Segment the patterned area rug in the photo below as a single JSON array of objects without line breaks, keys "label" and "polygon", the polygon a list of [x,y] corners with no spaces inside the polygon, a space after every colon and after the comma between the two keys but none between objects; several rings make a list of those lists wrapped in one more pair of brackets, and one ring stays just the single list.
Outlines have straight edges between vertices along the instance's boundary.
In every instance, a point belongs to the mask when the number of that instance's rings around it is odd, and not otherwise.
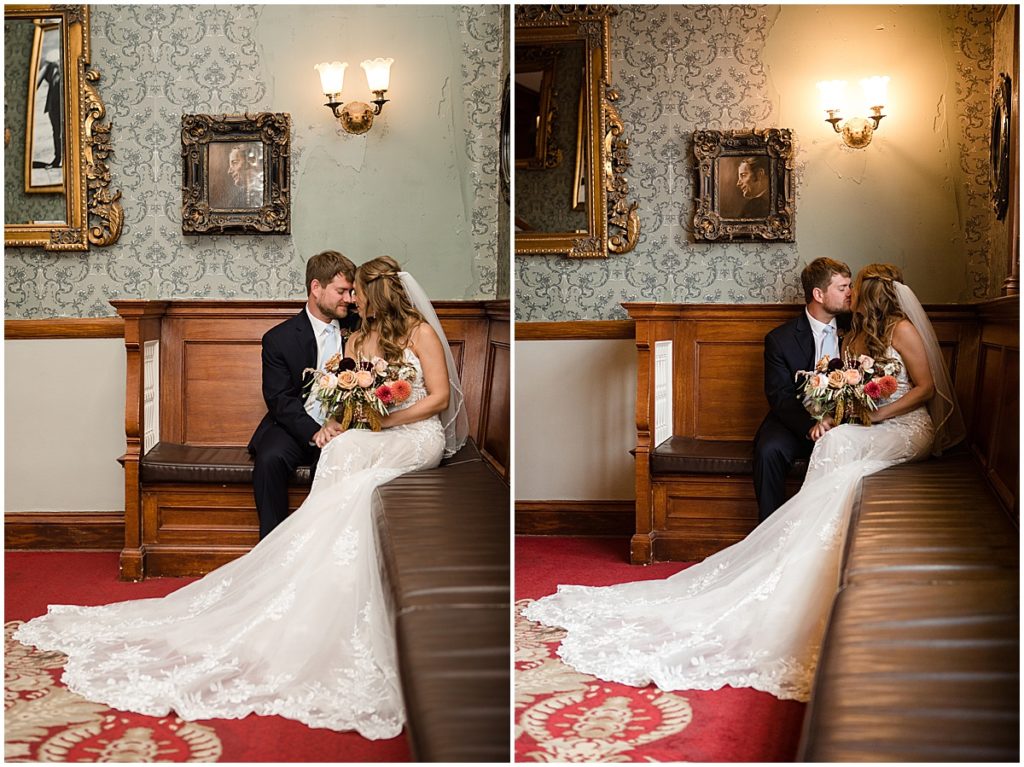
[{"label": "patterned area rug", "polygon": [[605,682],[575,671],[561,662],[554,653],[565,631],[541,626],[522,617],[520,611],[533,600],[516,601],[516,761],[582,762],[662,761],[651,758],[661,742],[684,731],[692,722],[693,714],[688,697],[650,687],[639,689]]},{"label": "patterned area rug", "polygon": [[62,654],[36,650],[13,640],[11,635],[23,621],[12,621],[5,624],[5,762],[215,762],[222,756],[222,743],[212,728],[173,717],[159,719],[146,717],[147,726],[140,726],[139,719],[86,700],[66,689],[59,682],[65,658]]},{"label": "patterned area rug", "polygon": [[638,688],[603,681],[576,671],[557,658],[556,649],[565,631],[542,626],[522,617],[521,612],[532,600],[554,592],[559,583],[600,585],[668,577],[688,565],[681,563],[657,563],[643,568],[628,564],[628,542],[616,539],[518,536],[516,540],[516,618],[515,629],[516,761],[559,762],[628,762],[632,761],[751,762],[793,761],[796,757],[805,704],[793,701],[782,701],[757,690],[726,687],[715,691],[662,691],[653,686]]},{"label": "patterned area rug", "polygon": [[353,732],[336,732],[276,716],[249,716],[242,719],[211,719],[188,722],[171,715],[159,718],[124,712],[86,700],[68,691],[60,682],[65,656],[41,652],[12,640],[12,634],[22,622],[45,612],[48,604],[102,604],[122,600],[164,596],[194,579],[182,578],[154,578],[135,583],[117,580],[119,552],[8,552],[4,554],[5,672],[6,761],[129,762],[213,762],[252,763],[311,762],[390,763],[410,761],[409,743],[404,734],[388,740],[370,741]]}]

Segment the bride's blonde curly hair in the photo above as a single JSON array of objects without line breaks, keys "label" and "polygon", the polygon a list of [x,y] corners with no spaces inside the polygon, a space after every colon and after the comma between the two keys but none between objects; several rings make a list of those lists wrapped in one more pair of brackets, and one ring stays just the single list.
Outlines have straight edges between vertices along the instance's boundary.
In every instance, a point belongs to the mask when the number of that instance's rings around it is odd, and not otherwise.
[{"label": "bride's blonde curly hair", "polygon": [[903,282],[902,271],[894,265],[877,263],[864,267],[856,276],[853,287],[855,299],[851,322],[851,331],[858,339],[862,339],[868,354],[877,359],[885,358],[896,324],[907,316],[903,313],[893,282]]},{"label": "bride's blonde curly hair", "polygon": [[379,347],[383,357],[390,362],[396,362],[401,360],[411,332],[424,320],[409,299],[399,277],[401,267],[391,256],[379,256],[359,266],[355,275],[355,285],[366,301],[366,310],[361,319],[360,336],[354,340],[356,353],[371,330],[377,330],[379,335]]}]

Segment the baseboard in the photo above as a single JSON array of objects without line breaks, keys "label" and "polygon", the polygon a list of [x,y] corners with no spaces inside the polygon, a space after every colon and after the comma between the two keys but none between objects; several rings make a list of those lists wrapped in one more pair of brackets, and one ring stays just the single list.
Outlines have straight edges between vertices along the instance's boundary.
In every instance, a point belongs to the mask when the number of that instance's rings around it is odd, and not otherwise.
[{"label": "baseboard", "polygon": [[612,500],[546,500],[542,501],[516,501],[515,506],[515,534],[520,535],[572,535],[581,536],[614,535],[631,536],[635,529],[635,505],[634,501]]},{"label": "baseboard", "polygon": [[119,551],[124,547],[124,516],[122,512],[4,512],[4,546],[6,550],[96,550]]}]

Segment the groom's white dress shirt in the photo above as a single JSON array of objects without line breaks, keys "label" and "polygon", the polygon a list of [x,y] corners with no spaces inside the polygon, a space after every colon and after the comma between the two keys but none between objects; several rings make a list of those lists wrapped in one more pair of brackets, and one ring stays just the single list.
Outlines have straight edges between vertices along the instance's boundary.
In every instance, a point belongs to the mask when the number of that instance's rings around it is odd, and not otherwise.
[{"label": "groom's white dress shirt", "polygon": [[812,364],[816,364],[825,354],[834,359],[839,356],[838,337],[835,317],[828,323],[822,323],[812,316],[805,308],[805,312],[809,321],[815,343],[815,356]]},{"label": "groom's white dress shirt", "polygon": [[[333,355],[342,351],[341,343],[341,333],[338,324],[334,322],[326,323],[314,316],[306,306],[306,312],[312,326],[318,347],[317,368],[322,369],[327,360]],[[315,420],[322,425],[325,419],[319,404],[310,393],[304,404],[305,411]]]}]

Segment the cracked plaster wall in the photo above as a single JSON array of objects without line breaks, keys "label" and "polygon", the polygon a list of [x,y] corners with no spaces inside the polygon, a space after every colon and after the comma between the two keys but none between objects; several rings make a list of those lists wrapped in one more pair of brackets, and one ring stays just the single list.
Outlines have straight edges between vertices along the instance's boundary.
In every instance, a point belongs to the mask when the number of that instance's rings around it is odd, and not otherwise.
[{"label": "cracked plaster wall", "polygon": [[[516,315],[522,322],[625,318],[620,301],[715,302],[782,302],[799,300],[799,270],[812,259],[825,254],[847,261],[854,270],[876,260],[900,264],[924,302],[967,301],[998,295],[1005,263],[992,264],[993,217],[988,208],[987,172],[994,6],[670,6],[621,5],[612,21],[612,82],[623,93],[618,108],[627,126],[632,166],[626,174],[632,198],[640,203],[642,235],[634,252],[598,261],[575,261],[560,257],[521,256],[516,259]],[[693,186],[692,133],[697,128],[731,129],[789,126],[796,134],[797,243],[790,244],[698,244],[692,241]],[[848,150],[823,119],[815,83],[824,79],[846,79],[856,89],[858,79],[880,73],[891,75],[888,115],[869,148]]]},{"label": "cracked plaster wall", "polygon": [[[101,74],[100,87],[113,127],[112,188],[122,190],[126,221],[119,243],[84,254],[58,255],[35,249],[5,249],[6,315],[9,319],[113,315],[110,298],[302,298],[305,259],[323,248],[338,248],[357,263],[387,252],[418,276],[427,292],[436,299],[489,299],[508,296],[508,257],[497,255],[503,238],[508,243],[507,211],[502,225],[497,178],[499,107],[507,34],[501,6],[96,5],[92,7],[92,64]],[[292,115],[292,234],[288,236],[182,236],[180,226],[180,117],[181,113],[288,112]],[[345,135],[324,107],[314,63],[339,58],[350,62],[343,93],[346,100],[370,98],[359,61],[378,56],[394,56],[389,102],[368,135]]]}]

